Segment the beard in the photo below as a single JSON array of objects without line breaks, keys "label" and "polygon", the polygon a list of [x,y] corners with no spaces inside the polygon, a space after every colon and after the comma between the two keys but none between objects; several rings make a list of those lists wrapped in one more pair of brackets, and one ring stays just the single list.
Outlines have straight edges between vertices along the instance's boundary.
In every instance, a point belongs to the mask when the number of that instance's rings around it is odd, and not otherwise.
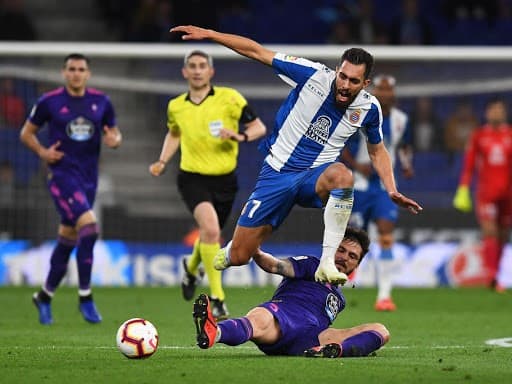
[{"label": "beard", "polygon": [[[335,103],[338,108],[345,109],[353,102],[356,96],[348,93],[345,93],[337,92],[335,96]],[[338,100],[338,95],[342,95],[347,98],[345,101]]]},{"label": "beard", "polygon": [[[332,85],[332,91],[334,95],[334,101],[337,107],[341,109],[346,109],[355,99],[358,93],[354,94],[350,93],[350,91],[337,88],[335,82],[333,82]],[[347,100],[342,101],[338,99],[339,96],[343,96]]]}]

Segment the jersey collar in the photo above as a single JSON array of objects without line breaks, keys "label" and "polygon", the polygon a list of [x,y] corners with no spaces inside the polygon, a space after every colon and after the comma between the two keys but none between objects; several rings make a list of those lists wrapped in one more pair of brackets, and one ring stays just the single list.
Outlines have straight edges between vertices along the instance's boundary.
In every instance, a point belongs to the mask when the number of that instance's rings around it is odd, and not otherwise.
[{"label": "jersey collar", "polygon": [[210,89],[210,90],[206,96],[201,102],[201,103],[197,104],[193,102],[190,98],[190,92],[187,93],[185,100],[190,102],[196,105],[198,105],[205,101],[209,96],[213,96],[215,92],[214,91],[214,86],[212,85]]}]

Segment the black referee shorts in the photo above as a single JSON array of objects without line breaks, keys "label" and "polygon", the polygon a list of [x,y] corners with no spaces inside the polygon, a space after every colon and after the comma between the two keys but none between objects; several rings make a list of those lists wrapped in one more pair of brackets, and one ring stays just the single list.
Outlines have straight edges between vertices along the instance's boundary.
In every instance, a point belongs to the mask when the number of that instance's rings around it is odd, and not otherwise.
[{"label": "black referee shorts", "polygon": [[222,229],[228,218],[232,208],[238,188],[237,176],[235,172],[224,175],[216,176],[203,175],[180,170],[177,177],[177,186],[183,200],[192,214],[198,203],[207,201],[212,203],[218,216],[220,228]]}]

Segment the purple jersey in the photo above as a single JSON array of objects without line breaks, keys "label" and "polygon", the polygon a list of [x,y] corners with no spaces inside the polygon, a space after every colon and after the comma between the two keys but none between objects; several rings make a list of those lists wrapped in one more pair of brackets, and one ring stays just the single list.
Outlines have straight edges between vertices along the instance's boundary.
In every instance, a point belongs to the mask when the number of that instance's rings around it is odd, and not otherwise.
[{"label": "purple jersey", "polygon": [[281,331],[281,338],[277,343],[270,345],[259,344],[258,348],[268,355],[301,355],[306,349],[319,345],[318,337],[319,333],[328,328],[346,305],[344,295],[338,287],[325,283],[315,282],[314,274],[319,264],[318,258],[305,256],[298,256],[287,259],[292,262],[295,273],[295,278],[284,278],[276,290],[271,301],[259,305],[270,311],[279,323]]},{"label": "purple jersey", "polygon": [[112,127],[116,125],[114,110],[109,98],[104,93],[91,88],[87,88],[84,96],[77,97],[69,94],[66,88],[62,87],[45,94],[38,100],[29,117],[30,122],[40,127],[47,123],[48,129],[49,143],[53,144],[60,140],[59,150],[65,153],[64,157],[56,163],[49,165],[52,173],[60,175],[70,175],[95,188],[97,184],[98,174],[98,161],[100,152],[102,135],[104,126]]}]

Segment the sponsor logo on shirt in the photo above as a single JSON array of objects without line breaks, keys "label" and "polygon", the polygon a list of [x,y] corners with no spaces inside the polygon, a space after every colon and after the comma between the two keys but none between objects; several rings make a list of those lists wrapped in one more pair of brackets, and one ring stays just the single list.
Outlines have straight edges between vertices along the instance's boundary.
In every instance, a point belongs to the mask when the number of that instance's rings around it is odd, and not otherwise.
[{"label": "sponsor logo on shirt", "polygon": [[308,89],[312,91],[315,94],[322,98],[325,98],[325,93],[321,90],[316,87],[312,84],[311,83],[307,83],[306,85]]},{"label": "sponsor logo on shirt", "polygon": [[85,118],[80,116],[73,120],[69,122],[66,128],[66,132],[69,137],[73,140],[78,141],[84,141],[88,140],[93,136],[95,128],[93,123]]},{"label": "sponsor logo on shirt", "polygon": [[322,145],[326,144],[329,137],[329,130],[332,124],[331,119],[325,115],[319,116],[315,122],[311,123],[306,132],[305,136],[318,143]]},{"label": "sponsor logo on shirt", "polygon": [[338,297],[334,294],[333,293],[329,293],[326,298],[326,312],[332,323],[332,321],[334,321],[338,313],[339,307],[339,301]]}]

